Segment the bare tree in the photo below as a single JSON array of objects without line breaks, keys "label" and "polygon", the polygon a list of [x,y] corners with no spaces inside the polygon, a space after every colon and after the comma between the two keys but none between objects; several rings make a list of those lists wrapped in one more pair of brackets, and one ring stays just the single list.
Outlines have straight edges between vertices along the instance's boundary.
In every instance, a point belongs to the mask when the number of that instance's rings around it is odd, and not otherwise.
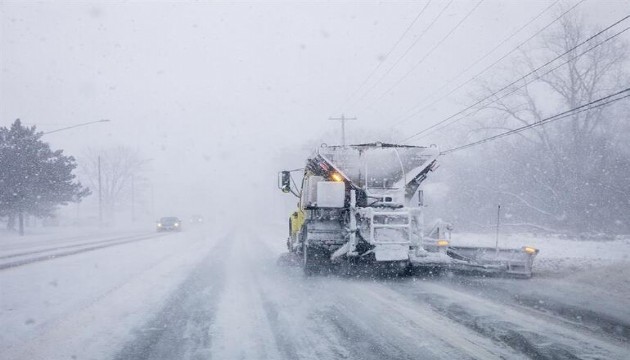
[{"label": "bare tree", "polygon": [[94,190],[94,194],[98,195],[99,183],[99,157],[100,159],[101,185],[101,193],[104,212],[109,218],[130,200],[130,195],[133,190],[132,188],[134,181],[136,186],[145,180],[143,175],[147,169],[149,160],[143,159],[138,151],[124,146],[104,149],[96,149],[90,148],[86,150],[81,162],[81,172],[83,176]]},{"label": "bare tree", "polygon": [[[574,114],[569,118],[535,128],[485,148],[485,176],[475,175],[464,181],[478,181],[476,191],[497,202],[507,203],[518,209],[522,216],[542,224],[583,231],[601,230],[619,218],[619,212],[630,209],[630,166],[627,140],[630,136],[630,128],[622,111],[627,111],[627,104],[620,102],[614,105]],[[486,111],[492,111],[486,120],[481,120],[474,131],[484,136],[538,122],[550,116],[585,104],[626,87],[630,82],[627,69],[628,57],[628,45],[618,38],[603,41],[621,29],[614,28],[580,46],[587,38],[599,31],[588,26],[580,15],[564,16],[558,27],[544,37],[533,47],[523,52],[512,67],[520,74],[533,73],[532,78],[537,80],[528,84],[516,83],[512,88],[493,97]],[[540,65],[559,57],[549,66],[536,71]],[[484,93],[488,94],[498,86],[484,86]],[[565,62],[551,73],[547,70]],[[495,152],[488,161],[489,148]],[[630,229],[630,224],[624,224],[626,229]]]}]

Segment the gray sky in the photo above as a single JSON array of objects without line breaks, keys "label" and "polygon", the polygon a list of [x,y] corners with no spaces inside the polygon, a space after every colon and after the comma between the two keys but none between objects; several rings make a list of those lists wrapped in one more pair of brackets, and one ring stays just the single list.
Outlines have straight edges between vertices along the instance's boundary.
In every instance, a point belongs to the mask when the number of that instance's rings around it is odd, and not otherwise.
[{"label": "gray sky", "polygon": [[[427,1],[385,2],[364,1],[254,2],[162,2],[134,1],[90,2],[68,1],[0,1],[0,124],[6,125],[18,118],[45,131],[97,119],[111,119],[111,123],[94,125],[46,136],[53,145],[78,155],[88,146],[97,147],[123,144],[134,147],[153,160],[154,183],[165,192],[182,193],[177,198],[196,199],[205,203],[215,200],[226,205],[239,197],[235,193],[264,202],[278,199],[266,189],[274,186],[276,170],[303,166],[299,163],[282,163],[283,151],[320,138],[329,143],[337,141],[338,124],[326,119],[342,112],[360,117],[348,127],[350,133],[360,127],[381,135],[391,132],[393,122],[424,101],[441,86],[555,1],[484,1],[461,26],[396,87],[391,88],[419,61],[476,5],[478,1],[455,1],[390,73],[375,84],[448,3],[434,0],[388,58],[384,58]],[[462,108],[472,88],[465,88],[426,112],[395,127],[399,134],[413,133]],[[577,7],[591,24],[605,26],[630,12],[630,1],[588,1]],[[558,4],[459,79],[464,81],[538,30],[559,14]],[[370,88],[374,89],[358,101],[345,102],[380,62],[384,61],[372,79],[358,94]],[[494,73],[505,70],[506,61]],[[304,158],[287,154],[286,159]],[[161,203],[173,203],[168,196]]]}]

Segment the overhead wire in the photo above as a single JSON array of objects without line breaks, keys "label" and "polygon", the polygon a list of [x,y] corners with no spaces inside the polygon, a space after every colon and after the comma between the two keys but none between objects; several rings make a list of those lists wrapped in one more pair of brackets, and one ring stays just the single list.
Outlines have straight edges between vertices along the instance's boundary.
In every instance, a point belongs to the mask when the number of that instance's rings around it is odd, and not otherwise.
[{"label": "overhead wire", "polygon": [[441,155],[445,155],[478,145],[499,139],[511,135],[522,132],[529,129],[547,124],[551,122],[566,118],[580,113],[609,105],[613,103],[630,97],[630,93],[620,97],[616,97],[619,95],[630,92],[630,87],[582,105],[543,119],[536,122],[503,132],[499,134],[476,141],[440,152]]},{"label": "overhead wire", "polygon": [[[449,92],[424,107],[420,108],[426,101],[421,102],[407,111],[407,115],[402,115],[395,119],[395,123],[391,125],[393,127],[398,125],[429,108],[471,82],[492,67],[510,55],[550,26],[561,19],[565,15],[586,0],[582,0],[548,24],[524,41],[497,60],[476,74],[471,78],[453,89]],[[561,0],[557,0],[551,4],[503,40],[492,49],[479,58],[459,73],[454,77],[450,79],[431,95],[428,97],[430,98],[441,92],[464,74],[489,56],[519,33],[539,18],[557,4]]]},{"label": "overhead wire", "polygon": [[372,78],[398,46],[413,27],[431,3],[434,0],[428,0],[426,4],[423,7],[418,13],[413,20],[407,27],[383,58],[383,61],[379,61],[377,65],[374,68],[355,90],[346,98],[341,107],[343,109],[347,104]]},{"label": "overhead wire", "polygon": [[402,55],[398,57],[396,61],[378,78],[374,84],[361,94],[361,96],[352,102],[351,105],[357,103],[363,99],[393,70],[409,53],[412,49],[426,34],[441,17],[454,1],[455,0],[450,0],[441,10],[438,14],[411,44],[410,44]]},{"label": "overhead wire", "polygon": [[[420,138],[427,136],[437,131],[439,131],[470,116],[475,114],[502,99],[514,93],[520,89],[543,77],[552,72],[591,51],[625,32],[630,29],[630,26],[588,49],[578,55],[572,57],[562,63],[540,75],[538,75],[534,78],[526,81],[522,84],[514,88],[510,91],[494,99],[482,107],[478,108],[473,111],[451,121],[438,128],[432,129],[427,128],[423,135],[420,136]],[[515,83],[515,82],[489,96],[491,97],[504,90]],[[418,132],[417,134],[404,140],[406,141],[418,135]],[[464,110],[470,109],[472,107],[469,107]],[[434,125],[441,125],[439,123]],[[473,107],[477,104],[473,104]],[[522,78],[518,80],[519,82]],[[461,114],[462,112],[457,113]]]},{"label": "overhead wire", "polygon": [[[420,135],[424,134],[433,129],[447,122],[452,119],[454,120],[439,129],[440,130],[457,122],[469,116],[470,114],[465,115],[457,119],[454,119],[457,116],[464,113],[514,85],[520,81],[525,79],[535,73],[590,41],[601,34],[622,22],[630,18],[630,14],[592,36],[576,45],[570,49],[512,82],[498,90],[472,104],[452,115],[402,140],[407,141]],[[582,56],[625,32],[630,29],[630,26],[623,30],[609,37],[578,55],[571,57],[566,61],[530,81],[526,81],[521,85],[512,90],[511,92],[507,93],[485,105],[486,107],[502,99],[534,81],[539,79],[544,76],[575,59]]]},{"label": "overhead wire", "polygon": [[481,0],[449,31],[429,52],[428,52],[417,62],[401,77],[380,96],[373,102],[377,102],[381,100],[391,92],[395,88],[407,79],[411,73],[415,71],[428,57],[444,43],[472,14],[481,4],[485,0]]}]

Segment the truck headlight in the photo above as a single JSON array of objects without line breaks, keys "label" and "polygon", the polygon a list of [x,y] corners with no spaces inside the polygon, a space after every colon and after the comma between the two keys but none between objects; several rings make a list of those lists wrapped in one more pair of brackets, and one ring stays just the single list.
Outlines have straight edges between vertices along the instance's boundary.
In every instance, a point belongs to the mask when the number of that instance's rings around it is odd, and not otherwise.
[{"label": "truck headlight", "polygon": [[449,245],[449,242],[446,240],[438,240],[437,242],[437,246],[440,247],[445,247]]},{"label": "truck headlight", "polygon": [[158,222],[157,227],[162,227],[162,225],[163,224],[159,223]]}]

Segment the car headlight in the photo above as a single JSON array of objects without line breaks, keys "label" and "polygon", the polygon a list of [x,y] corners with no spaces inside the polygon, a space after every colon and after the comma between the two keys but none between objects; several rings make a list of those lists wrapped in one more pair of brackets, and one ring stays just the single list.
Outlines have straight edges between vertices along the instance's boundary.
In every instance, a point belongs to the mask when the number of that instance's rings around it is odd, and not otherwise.
[{"label": "car headlight", "polygon": [[158,223],[157,226],[160,227],[163,225],[160,223]]},{"label": "car headlight", "polygon": [[179,223],[175,223],[174,226],[177,227],[179,226]]}]

